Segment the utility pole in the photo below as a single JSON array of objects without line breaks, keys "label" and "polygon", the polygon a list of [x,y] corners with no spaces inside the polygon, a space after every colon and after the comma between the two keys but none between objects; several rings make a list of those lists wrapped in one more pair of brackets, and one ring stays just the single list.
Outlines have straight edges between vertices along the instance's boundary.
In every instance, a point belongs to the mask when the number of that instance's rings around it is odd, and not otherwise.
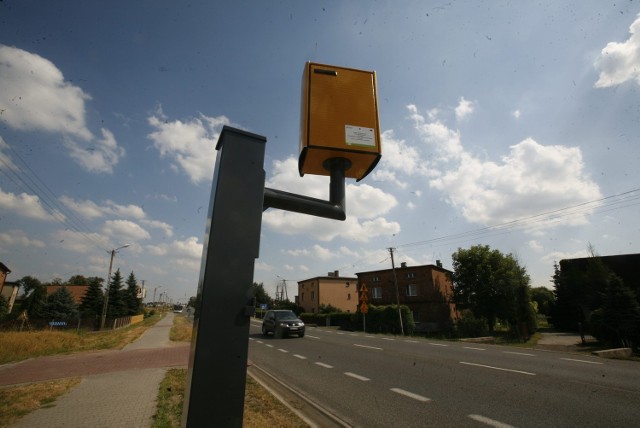
[{"label": "utility pole", "polygon": [[394,255],[393,253],[394,249],[395,248],[392,247],[388,248],[388,249],[390,253],[392,265],[392,270],[395,289],[396,297],[398,312],[400,326],[402,335],[404,336],[404,331],[401,312],[399,296],[399,292],[396,274],[395,269],[394,259]]},{"label": "utility pole", "polygon": [[119,250],[130,246],[127,244],[120,247],[111,250],[111,254],[109,270],[107,281],[107,285],[105,293],[104,301],[101,319],[100,330],[104,328],[105,323],[109,297],[110,284],[111,280],[112,268],[113,262],[115,255]]}]

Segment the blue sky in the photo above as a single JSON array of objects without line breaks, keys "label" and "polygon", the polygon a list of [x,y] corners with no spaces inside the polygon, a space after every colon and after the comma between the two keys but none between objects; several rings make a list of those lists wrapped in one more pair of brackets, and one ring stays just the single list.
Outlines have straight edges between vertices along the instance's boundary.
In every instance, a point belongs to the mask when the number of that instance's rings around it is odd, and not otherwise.
[{"label": "blue sky", "polygon": [[128,244],[117,256],[113,266],[144,280],[147,290],[165,291],[176,301],[196,293],[218,133],[225,124],[266,136],[267,187],[328,199],[328,178],[297,174],[301,77],[305,61],[377,71],[383,158],[374,172],[360,182],[347,181],[347,221],[339,222],[274,210],[263,214],[260,258],[256,260],[255,279],[273,294],[279,280],[288,279],[289,297],[295,295],[296,281],[338,270],[343,275],[391,267],[388,247],[396,248],[395,261],[414,265],[441,262],[450,269],[454,251],[481,243],[517,256],[532,277],[532,286],[549,286],[555,260],[585,256],[590,243],[600,255],[639,253],[640,141],[640,6],[635,2],[491,2],[357,1],[112,2],[7,0],[0,2],[0,260],[12,270],[9,281],[29,274],[45,281],[77,275],[107,277],[110,250]]}]

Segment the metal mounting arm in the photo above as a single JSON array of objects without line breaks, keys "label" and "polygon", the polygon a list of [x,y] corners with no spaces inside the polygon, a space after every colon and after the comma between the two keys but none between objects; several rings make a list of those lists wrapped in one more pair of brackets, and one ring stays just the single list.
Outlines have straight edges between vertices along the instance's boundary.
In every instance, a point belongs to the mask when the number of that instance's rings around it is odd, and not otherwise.
[{"label": "metal mounting arm", "polygon": [[306,214],[331,219],[344,221],[346,217],[345,186],[345,171],[351,167],[351,163],[348,159],[342,158],[332,158],[324,161],[324,167],[330,171],[330,192],[329,201],[319,199],[268,188],[264,189],[263,211],[269,208],[274,208]]}]

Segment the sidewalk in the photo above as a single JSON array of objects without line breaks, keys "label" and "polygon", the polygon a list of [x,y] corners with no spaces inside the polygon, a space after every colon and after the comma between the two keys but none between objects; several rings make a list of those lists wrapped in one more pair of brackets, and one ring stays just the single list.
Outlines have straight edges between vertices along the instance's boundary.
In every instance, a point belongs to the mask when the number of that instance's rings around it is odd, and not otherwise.
[{"label": "sidewalk", "polygon": [[80,384],[68,393],[58,398],[50,408],[41,408],[19,420],[13,427],[26,428],[50,428],[57,427],[74,428],[97,427],[150,427],[156,408],[156,401],[159,385],[169,367],[186,366],[188,362],[189,344],[174,344],[169,341],[169,332],[173,323],[174,313],[169,313],[154,326],[150,328],[137,340],[119,351],[102,351],[60,356],[38,358],[0,367],[0,386],[79,376],[83,378]]}]

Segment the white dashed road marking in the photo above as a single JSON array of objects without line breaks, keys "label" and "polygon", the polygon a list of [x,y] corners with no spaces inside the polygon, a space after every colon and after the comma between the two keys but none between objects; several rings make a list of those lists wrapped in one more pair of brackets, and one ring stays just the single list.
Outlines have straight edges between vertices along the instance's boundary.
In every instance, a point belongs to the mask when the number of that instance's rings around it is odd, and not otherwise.
[{"label": "white dashed road marking", "polygon": [[358,347],[371,349],[378,350],[383,350],[383,348],[382,348],[371,346],[356,344],[354,344],[354,346]]},{"label": "white dashed road marking", "polygon": [[468,417],[476,421],[495,428],[514,428],[513,426],[494,420],[481,415],[473,414],[469,414]]},{"label": "white dashed road marking", "polygon": [[307,357],[297,354],[292,355],[297,358],[305,360],[306,358],[307,360]]},{"label": "white dashed road marking", "polygon": [[425,402],[431,401],[432,400],[428,398],[399,388],[391,388],[390,390],[397,393],[416,400],[418,401]]},{"label": "white dashed road marking", "polygon": [[332,366],[331,365],[320,362],[316,362],[315,364],[320,366],[326,368],[330,369],[334,367]]},{"label": "white dashed road marking", "polygon": [[370,379],[360,375],[350,372],[345,372],[344,374],[353,378],[363,381],[369,381]]}]

